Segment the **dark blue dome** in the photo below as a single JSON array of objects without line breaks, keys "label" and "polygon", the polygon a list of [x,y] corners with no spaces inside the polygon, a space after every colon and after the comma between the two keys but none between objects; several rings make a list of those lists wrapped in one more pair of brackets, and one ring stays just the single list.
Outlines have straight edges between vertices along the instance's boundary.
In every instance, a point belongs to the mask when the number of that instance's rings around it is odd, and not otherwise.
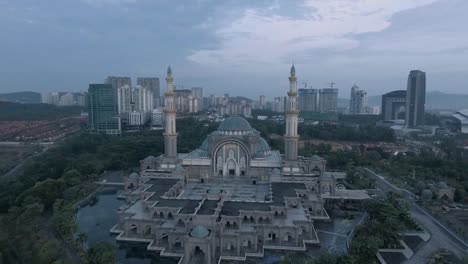
[{"label": "dark blue dome", "polygon": [[222,122],[218,128],[218,131],[251,131],[253,130],[251,126],[248,121],[243,118],[238,116],[233,116],[235,117],[231,117],[227,118]]}]

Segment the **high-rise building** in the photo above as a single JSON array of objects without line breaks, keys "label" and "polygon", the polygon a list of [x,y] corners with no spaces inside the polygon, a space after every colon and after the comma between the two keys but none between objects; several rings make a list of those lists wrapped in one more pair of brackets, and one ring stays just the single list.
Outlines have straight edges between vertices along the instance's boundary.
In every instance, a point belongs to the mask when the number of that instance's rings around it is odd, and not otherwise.
[{"label": "high-rise building", "polygon": [[338,89],[334,88],[325,88],[319,90],[319,111],[323,113],[332,112],[337,112],[338,94]]},{"label": "high-rise building", "polygon": [[271,110],[275,112],[281,113],[285,112],[286,97],[274,97],[274,100],[271,105]]},{"label": "high-rise building", "polygon": [[74,99],[74,95],[71,93],[66,93],[60,97],[58,105],[61,106],[70,106],[74,105],[75,100]]},{"label": "high-rise building", "polygon": [[193,100],[192,104],[193,104],[192,112],[198,112],[204,109],[205,107],[203,100],[203,88],[201,87],[193,87],[192,90],[192,96]]},{"label": "high-rise building", "polygon": [[88,95],[89,97],[88,102],[89,126],[90,130],[96,132],[101,133],[101,132],[109,134],[121,134],[121,123],[115,106],[116,105],[116,99],[114,95],[114,91],[111,84],[89,84]]},{"label": "high-rise building", "polygon": [[118,108],[118,113],[121,117],[123,122],[127,122],[127,118],[125,117],[126,113],[128,113],[132,111],[132,90],[130,86],[129,85],[125,85],[118,88],[117,102]]},{"label": "high-rise building", "polygon": [[[121,86],[127,85],[131,87],[131,78],[129,77],[112,76],[108,76],[105,81],[106,84],[111,84],[113,89],[114,94],[114,98],[117,98],[118,90],[118,88],[123,87]],[[115,106],[115,107],[117,111],[117,103]]]},{"label": "high-rise building", "polygon": [[356,84],[354,84],[351,89],[350,105],[349,109],[349,113],[352,114],[363,114],[367,113],[367,93],[363,90],[359,88]]},{"label": "high-rise building", "polygon": [[317,108],[318,91],[317,89],[313,89],[301,88],[302,89],[298,89],[298,106],[300,111],[317,111],[318,106]]},{"label": "high-rise building", "polygon": [[124,125],[135,126],[141,126],[147,123],[151,118],[153,106],[153,94],[151,89],[149,88],[138,85],[131,87],[128,85],[123,85],[118,90],[118,113],[121,118],[121,120]]},{"label": "high-rise building", "polygon": [[259,109],[263,109],[262,110],[266,108],[266,97],[264,95],[260,95],[259,100]]},{"label": "high-rise building", "polygon": [[405,112],[407,91],[403,90],[397,90],[382,95],[382,100],[381,111],[383,119],[384,120],[394,120],[399,119],[400,114]]},{"label": "high-rise building", "polygon": [[154,108],[152,111],[151,125],[155,127],[159,127],[163,126],[164,122],[164,113],[162,108]]},{"label": "high-rise building", "polygon": [[139,85],[143,87],[145,87],[151,90],[153,94],[153,102],[154,108],[159,107],[160,103],[160,83],[159,78],[153,77],[137,77],[137,85]]},{"label": "high-rise building", "polygon": [[421,125],[424,125],[425,107],[426,85],[426,76],[425,72],[418,70],[413,70],[409,73],[407,86],[406,111],[406,116],[405,121],[406,127],[413,127]]}]

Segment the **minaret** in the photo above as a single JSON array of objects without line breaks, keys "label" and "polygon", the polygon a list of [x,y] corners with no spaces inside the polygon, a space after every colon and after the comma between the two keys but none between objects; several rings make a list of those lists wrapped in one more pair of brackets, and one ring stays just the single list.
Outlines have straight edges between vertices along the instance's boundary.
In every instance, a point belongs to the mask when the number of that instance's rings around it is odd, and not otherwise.
[{"label": "minaret", "polygon": [[286,111],[286,123],[285,146],[285,161],[297,161],[298,145],[298,139],[299,137],[297,132],[298,124],[298,119],[297,96],[297,78],[295,72],[295,68],[294,63],[291,68],[289,80],[290,82],[290,89],[288,93],[288,103]]},{"label": "minaret", "polygon": [[176,112],[174,98],[175,96],[173,88],[173,82],[174,78],[172,76],[172,70],[170,65],[167,70],[167,75],[166,79],[167,85],[167,90],[165,94],[165,110],[164,108],[165,116],[165,131],[164,135],[165,143],[165,158],[177,158],[177,144],[176,121]]}]

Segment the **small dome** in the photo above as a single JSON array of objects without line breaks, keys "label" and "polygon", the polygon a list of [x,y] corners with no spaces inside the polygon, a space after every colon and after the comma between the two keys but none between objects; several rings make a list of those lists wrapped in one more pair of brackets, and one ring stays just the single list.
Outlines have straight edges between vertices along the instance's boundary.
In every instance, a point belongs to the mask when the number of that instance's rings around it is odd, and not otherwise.
[{"label": "small dome", "polygon": [[201,226],[197,226],[193,228],[190,233],[190,236],[196,238],[204,238],[208,236],[210,232],[206,227]]},{"label": "small dome", "polygon": [[130,174],[129,177],[131,179],[135,179],[139,177],[138,173],[134,172]]},{"label": "small dome", "polygon": [[143,160],[143,161],[148,162],[154,162],[158,159],[157,158],[153,156],[149,156],[144,159]]},{"label": "small dome", "polygon": [[238,116],[233,116],[235,117],[230,117],[225,119],[220,125],[218,128],[218,131],[249,131],[253,130],[248,121],[243,118]]},{"label": "small dome", "polygon": [[270,147],[266,140],[264,138],[260,137],[259,140],[258,147],[257,151],[269,151],[270,149]]},{"label": "small dome", "polygon": [[448,186],[446,183],[442,182],[439,182],[436,184],[437,188],[441,189],[445,189],[449,187]]},{"label": "small dome", "polygon": [[318,161],[322,160],[321,159],[318,155],[313,155],[311,158],[311,160]]}]

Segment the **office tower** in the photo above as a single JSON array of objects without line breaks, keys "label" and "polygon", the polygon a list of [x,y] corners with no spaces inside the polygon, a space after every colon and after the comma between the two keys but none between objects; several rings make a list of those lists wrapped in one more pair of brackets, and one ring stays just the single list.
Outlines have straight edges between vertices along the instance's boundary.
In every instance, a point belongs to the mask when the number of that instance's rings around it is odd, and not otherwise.
[{"label": "office tower", "polygon": [[89,122],[89,126],[90,130],[96,132],[100,133],[101,132],[109,134],[120,134],[121,132],[120,118],[119,118],[116,107],[116,99],[114,95],[114,90],[112,84],[90,84],[88,90],[89,102],[88,106]]},{"label": "office tower", "polygon": [[349,113],[352,114],[363,114],[367,113],[367,93],[363,90],[359,88],[356,84],[354,84],[351,89],[350,105],[349,109]]},{"label": "office tower", "polygon": [[260,95],[259,100],[259,109],[263,109],[262,110],[266,108],[266,97],[264,95]]},{"label": "office tower", "polygon": [[[131,78],[129,77],[112,76],[108,76],[105,81],[106,84],[111,84],[113,88],[114,96],[114,98],[117,98],[118,88],[123,87],[121,86],[127,85],[131,87]],[[116,111],[118,106],[116,105],[115,104]]]},{"label": "office tower", "polygon": [[312,89],[302,88],[298,90],[298,106],[300,111],[317,111],[317,107],[318,91],[317,89]]},{"label": "office tower", "polygon": [[426,77],[425,72],[418,70],[413,70],[409,73],[407,86],[406,109],[406,117],[405,121],[406,127],[413,127],[421,125],[424,125],[425,106],[426,84]]},{"label": "office tower", "polygon": [[381,113],[382,113],[383,120],[392,120],[399,119],[399,114],[405,112],[407,91],[403,90],[397,90],[382,95]]},{"label": "office tower", "polygon": [[323,113],[332,112],[336,112],[337,110],[338,89],[334,88],[325,88],[319,90],[319,111]]},{"label": "office tower", "polygon": [[159,107],[160,103],[160,83],[159,78],[153,77],[138,77],[137,80],[137,85],[139,85],[143,87],[145,87],[151,90],[153,95],[153,102],[154,108]]}]

